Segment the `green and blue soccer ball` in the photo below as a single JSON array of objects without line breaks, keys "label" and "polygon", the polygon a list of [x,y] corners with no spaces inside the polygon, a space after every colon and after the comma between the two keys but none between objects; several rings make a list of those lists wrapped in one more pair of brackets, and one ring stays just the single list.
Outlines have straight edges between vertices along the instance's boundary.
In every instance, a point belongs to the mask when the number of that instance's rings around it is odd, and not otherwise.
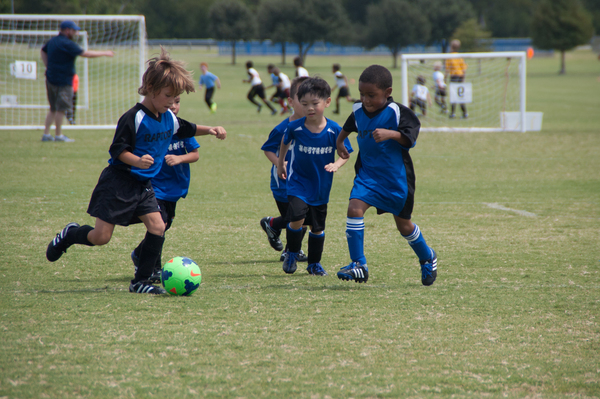
[{"label": "green and blue soccer ball", "polygon": [[186,257],[175,257],[167,262],[163,267],[161,276],[162,284],[166,291],[171,295],[184,296],[192,295],[199,287],[202,280],[201,271],[197,263],[191,259]]}]

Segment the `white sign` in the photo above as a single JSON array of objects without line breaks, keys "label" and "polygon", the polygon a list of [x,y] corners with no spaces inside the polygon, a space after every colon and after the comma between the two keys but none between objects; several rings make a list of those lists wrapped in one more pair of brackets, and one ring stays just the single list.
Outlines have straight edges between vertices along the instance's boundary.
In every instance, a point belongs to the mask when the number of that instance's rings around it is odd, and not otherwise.
[{"label": "white sign", "polygon": [[18,104],[17,97],[16,95],[1,95],[0,98],[0,105],[5,106],[11,106],[16,105]]},{"label": "white sign", "polygon": [[10,64],[11,70],[11,74],[17,78],[22,79],[26,79],[37,80],[37,63],[34,61],[15,61],[15,64]]},{"label": "white sign", "polygon": [[449,85],[449,92],[450,90],[449,99],[449,103],[457,103],[461,104],[466,103],[472,103],[472,84],[464,82],[459,83],[455,82],[451,82]]}]

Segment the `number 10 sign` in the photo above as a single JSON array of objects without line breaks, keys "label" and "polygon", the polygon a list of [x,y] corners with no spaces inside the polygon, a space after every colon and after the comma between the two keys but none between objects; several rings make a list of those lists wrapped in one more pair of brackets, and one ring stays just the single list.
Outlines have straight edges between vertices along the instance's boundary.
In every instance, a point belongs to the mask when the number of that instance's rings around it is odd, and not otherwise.
[{"label": "number 10 sign", "polygon": [[37,80],[37,63],[34,61],[16,61],[10,65],[11,69],[11,75],[15,76],[15,78]]},{"label": "number 10 sign", "polygon": [[450,90],[449,99],[449,103],[460,103],[458,104],[467,103],[472,103],[472,87],[471,83],[467,82],[463,82],[459,83],[455,82],[451,82],[449,85],[449,92]]}]

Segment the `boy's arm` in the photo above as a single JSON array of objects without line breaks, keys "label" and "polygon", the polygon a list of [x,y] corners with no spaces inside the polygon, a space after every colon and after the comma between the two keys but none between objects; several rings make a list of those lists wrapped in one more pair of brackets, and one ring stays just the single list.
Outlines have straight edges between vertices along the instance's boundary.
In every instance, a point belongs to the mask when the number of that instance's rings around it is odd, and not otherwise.
[{"label": "boy's arm", "polygon": [[279,158],[277,157],[276,153],[275,153],[271,151],[266,151],[265,149],[264,153],[266,157],[270,160],[273,165],[277,166]]},{"label": "boy's arm", "polygon": [[344,142],[349,135],[350,133],[343,129],[342,129],[336,141],[337,152],[338,152],[339,157],[346,160],[349,159],[350,155],[344,144]]},{"label": "boy's arm", "polygon": [[114,56],[114,52],[109,50],[105,51],[87,50],[80,54],[81,57],[90,58],[96,58],[105,56],[108,57],[112,57]]},{"label": "boy's arm", "polygon": [[219,139],[224,140],[226,137],[226,131],[223,127],[219,126],[212,127],[210,126],[196,125],[196,132],[195,136],[210,135],[212,135]]},{"label": "boy's arm", "polygon": [[285,180],[287,178],[287,174],[285,162],[285,159],[291,142],[287,144],[284,143],[285,137],[282,140],[280,148],[280,155],[277,162],[277,169],[278,177]]},{"label": "boy's arm", "polygon": [[136,167],[140,169],[147,169],[153,165],[154,161],[153,157],[148,154],[144,154],[141,158],[127,150],[125,150],[116,158],[125,164]]},{"label": "boy's arm", "polygon": [[193,163],[199,161],[199,153],[197,149],[195,149],[183,155],[179,155],[169,154],[165,156],[165,162],[170,166],[175,166],[179,164],[186,163]]},{"label": "boy's arm", "polygon": [[371,133],[376,143],[379,143],[388,140],[395,140],[403,146],[409,148],[413,147],[410,140],[403,136],[399,131],[379,128],[377,128]]},{"label": "boy's arm", "polygon": [[340,157],[333,163],[331,163],[325,166],[326,171],[334,173],[348,161],[348,158],[345,159]]},{"label": "boy's arm", "polygon": [[221,83],[219,78],[217,77],[215,81],[216,85],[218,89],[221,89]]}]

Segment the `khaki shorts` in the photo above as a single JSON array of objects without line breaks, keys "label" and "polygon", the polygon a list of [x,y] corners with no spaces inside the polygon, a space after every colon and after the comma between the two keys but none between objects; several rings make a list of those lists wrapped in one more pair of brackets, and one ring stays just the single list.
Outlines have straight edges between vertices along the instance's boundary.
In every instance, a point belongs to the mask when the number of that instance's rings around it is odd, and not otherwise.
[{"label": "khaki shorts", "polygon": [[47,95],[50,106],[51,112],[63,112],[72,111],[73,101],[73,87],[69,85],[65,86],[56,86],[50,83],[46,80]]}]

